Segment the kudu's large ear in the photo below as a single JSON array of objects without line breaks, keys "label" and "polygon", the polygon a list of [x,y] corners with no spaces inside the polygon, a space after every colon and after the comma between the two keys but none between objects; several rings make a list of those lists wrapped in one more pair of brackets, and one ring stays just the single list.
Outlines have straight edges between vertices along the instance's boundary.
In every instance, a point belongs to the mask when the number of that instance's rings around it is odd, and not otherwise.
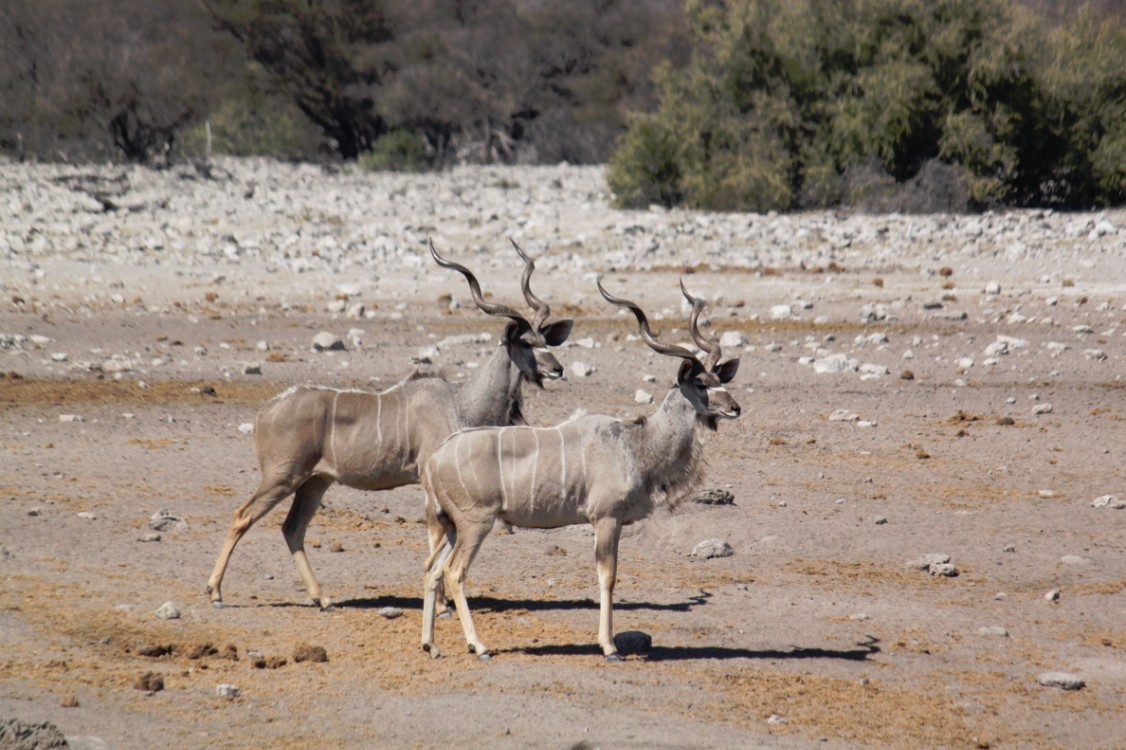
[{"label": "kudu's large ear", "polygon": [[565,342],[571,333],[573,326],[573,320],[569,319],[565,319],[554,322],[549,325],[540,328],[540,333],[544,338],[547,344],[552,347],[559,346]]},{"label": "kudu's large ear", "polygon": [[713,371],[716,375],[720,382],[725,384],[729,382],[734,378],[739,366],[739,358],[734,358],[724,362],[716,367]]}]

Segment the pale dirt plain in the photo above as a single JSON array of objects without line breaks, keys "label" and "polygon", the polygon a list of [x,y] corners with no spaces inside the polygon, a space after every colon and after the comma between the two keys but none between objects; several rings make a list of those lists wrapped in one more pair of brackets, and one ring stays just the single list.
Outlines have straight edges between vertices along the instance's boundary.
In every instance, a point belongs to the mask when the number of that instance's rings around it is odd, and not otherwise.
[{"label": "pale dirt plain", "polygon": [[[1126,211],[1080,214],[1022,211],[975,216],[725,215],[610,209],[600,168],[464,168],[436,176],[377,175],[235,159],[202,170],[0,164],[0,373],[0,720],[54,723],[76,748],[573,748],[1126,748],[1126,510],[1091,506],[1100,495],[1126,496]],[[734,392],[745,413],[706,437],[707,475],[700,489],[729,489],[734,505],[685,504],[627,529],[621,545],[615,627],[650,634],[652,649],[608,665],[596,649],[597,595],[591,532],[585,528],[493,534],[469,574],[470,606],[495,658],[486,664],[465,653],[458,619],[439,620],[437,637],[446,657],[432,661],[419,647],[421,572],[427,548],[418,486],[371,494],[334,486],[309,531],[311,563],[337,608],[323,613],[309,603],[279,532],[287,503],[254,528],[235,551],[217,610],[203,590],[232,513],[257,485],[254,439],[239,430],[271,396],[296,383],[380,389],[397,381],[428,346],[434,367],[460,378],[491,354],[503,325],[474,309],[461,276],[435,267],[424,251],[430,236],[446,256],[472,267],[493,299],[518,305],[520,268],[509,237],[539,260],[532,288],[576,324],[569,345],[556,351],[569,376],[528,394],[526,413],[534,425],[561,421],[578,409],[628,417],[656,408],[634,402],[639,388],[661,399],[677,368],[633,338],[635,324],[598,298],[593,279],[643,304],[664,340],[688,340],[677,280],[711,301],[709,334],[742,333]],[[929,553],[949,554],[958,576],[934,576],[906,565]],[[871,368],[819,374],[812,363],[836,352]],[[162,509],[187,522],[146,543],[150,516]],[[1086,687],[1068,691],[1037,684],[1046,671],[1078,674]],[[688,554],[700,540],[726,540],[734,555],[706,560]],[[346,351],[313,352],[311,339],[322,330],[346,338]],[[323,646],[327,662],[294,661],[296,647]],[[164,678],[158,693],[134,688],[148,672]],[[183,615],[161,620],[153,612],[170,600]],[[239,698],[218,697],[217,685],[236,684]],[[271,669],[252,666],[252,651],[272,660]],[[594,368],[586,378],[571,372],[576,361]],[[491,333],[484,344],[456,336]],[[841,408],[858,419],[829,420]]]}]

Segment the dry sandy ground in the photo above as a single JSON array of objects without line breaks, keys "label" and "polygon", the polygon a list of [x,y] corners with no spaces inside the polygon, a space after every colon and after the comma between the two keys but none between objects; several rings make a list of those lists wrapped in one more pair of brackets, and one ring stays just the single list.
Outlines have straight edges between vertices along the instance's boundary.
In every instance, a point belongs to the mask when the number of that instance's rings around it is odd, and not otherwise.
[{"label": "dry sandy ground", "polygon": [[[239,431],[267,398],[296,382],[379,389],[406,373],[418,348],[457,334],[502,330],[470,305],[459,276],[438,272],[423,277],[392,316],[376,297],[363,300],[379,314],[359,321],[324,312],[325,287],[307,304],[279,305],[249,263],[219,283],[171,275],[150,282],[181,305],[157,308],[62,299],[11,286],[0,304],[0,333],[50,338],[0,355],[0,719],[55,723],[78,748],[216,747],[785,748],[1121,748],[1126,740],[1126,510],[1091,506],[1103,494],[1126,499],[1123,252],[1073,256],[1051,276],[1004,262],[942,265],[942,249],[929,246],[907,267],[771,268],[756,274],[697,268],[684,279],[697,293],[724,300],[711,308],[712,332],[740,331],[747,341],[734,391],[745,413],[707,437],[708,474],[700,488],[729,488],[735,505],[686,504],[628,529],[621,545],[615,626],[652,635],[652,649],[608,665],[596,649],[597,589],[588,528],[493,534],[471,571],[469,593],[480,633],[496,655],[486,664],[464,653],[457,618],[440,620],[437,637],[447,657],[432,661],[418,648],[425,537],[418,487],[373,494],[333,487],[309,533],[311,563],[338,608],[324,613],[310,605],[279,534],[285,505],[252,530],[236,551],[224,585],[225,608],[212,608],[203,589],[231,515],[257,485],[253,439]],[[662,398],[677,366],[629,337],[633,322],[576,290],[592,281],[557,270],[537,275],[535,290],[576,322],[571,345],[558,351],[569,378],[528,394],[527,415],[534,424],[561,421],[577,408],[627,417],[655,408],[633,403],[638,387]],[[668,340],[686,339],[676,284],[680,268],[608,272],[605,283],[666,314],[654,325]],[[888,367],[882,377],[819,373],[801,360],[820,347]],[[494,343],[445,345],[436,364],[462,375],[491,354]],[[115,353],[167,363],[115,374],[70,365]],[[309,350],[314,333],[360,328],[363,344],[333,354]],[[515,304],[519,268],[481,271],[484,287]],[[906,565],[928,553],[949,554],[958,576],[934,576]],[[163,508],[187,522],[145,543],[150,515]],[[688,555],[699,541],[727,540],[735,555],[706,560]],[[1078,674],[1086,687],[1067,691],[1037,684],[1046,671]],[[861,322],[861,305],[900,301],[890,320]],[[817,301],[795,319],[772,320],[770,309],[797,299]],[[987,365],[985,350],[1000,335],[1026,341]],[[301,645],[323,646],[326,662],[294,661]],[[166,600],[183,610],[180,619],[161,620],[153,612]],[[136,689],[146,672],[164,678],[160,692]],[[262,375],[242,375],[242,362],[263,361]],[[575,360],[594,366],[589,378],[569,373]],[[240,697],[218,697],[219,684],[237,685]],[[831,421],[840,408],[856,413],[858,421]],[[919,304],[946,295],[943,311]]]}]

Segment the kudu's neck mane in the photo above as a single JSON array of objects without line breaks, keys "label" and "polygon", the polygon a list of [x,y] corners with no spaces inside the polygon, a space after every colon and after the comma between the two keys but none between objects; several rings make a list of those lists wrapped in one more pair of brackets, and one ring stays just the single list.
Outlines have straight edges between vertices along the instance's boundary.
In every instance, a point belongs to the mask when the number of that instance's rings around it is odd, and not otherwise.
[{"label": "kudu's neck mane", "polygon": [[636,423],[632,429],[633,450],[639,471],[649,479],[651,495],[655,505],[663,505],[674,508],[690,493],[702,478],[705,466],[702,456],[702,425],[694,407],[685,398],[677,386],[673,386],[656,412],[649,417]]},{"label": "kudu's neck mane", "polygon": [[509,356],[506,348],[501,344],[486,363],[471,377],[456,386],[457,409],[464,426],[501,426],[526,424],[523,412],[523,376]]}]

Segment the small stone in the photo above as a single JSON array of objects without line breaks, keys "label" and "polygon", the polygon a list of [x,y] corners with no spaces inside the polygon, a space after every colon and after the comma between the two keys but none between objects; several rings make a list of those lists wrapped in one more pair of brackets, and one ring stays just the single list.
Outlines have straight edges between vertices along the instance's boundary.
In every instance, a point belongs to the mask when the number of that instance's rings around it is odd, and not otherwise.
[{"label": "small stone", "polygon": [[771,725],[784,725],[788,723],[788,720],[784,717],[777,714],[773,714],[767,719],[767,723]]},{"label": "small stone", "polygon": [[614,645],[622,655],[641,654],[649,652],[652,647],[652,637],[647,633],[640,631],[625,631],[614,635]]},{"label": "small stone", "polygon": [[421,347],[413,358],[414,363],[423,364],[433,364],[440,356],[440,350],[437,346]]},{"label": "small stone", "polygon": [[594,368],[590,365],[580,361],[574,361],[571,366],[572,373],[577,377],[588,377],[593,374]]},{"label": "small stone", "polygon": [[96,520],[97,517],[95,513],[87,511],[77,513],[77,517],[86,520]]},{"label": "small stone", "polygon": [[787,304],[781,305],[775,305],[770,308],[770,315],[772,319],[781,321],[790,319],[794,313],[791,306]]},{"label": "small stone", "polygon": [[722,349],[733,349],[745,346],[749,342],[743,332],[731,330],[723,333],[720,337],[719,344]]},{"label": "small stone", "polygon": [[720,488],[717,488],[708,490],[697,495],[693,498],[692,502],[700,504],[711,505],[734,505],[734,495],[728,490]]},{"label": "small stone", "polygon": [[1101,508],[1122,509],[1126,508],[1126,502],[1119,499],[1114,495],[1105,495],[1099,497],[1092,501],[1091,505],[1095,508]]},{"label": "small stone", "polygon": [[162,509],[153,513],[148,524],[150,529],[163,532],[170,531],[182,531],[188,528],[188,523],[167,509]]},{"label": "small stone", "polygon": [[1052,403],[1042,403],[1034,406],[1030,412],[1034,415],[1039,415],[1051,413],[1053,410]]},{"label": "small stone", "polygon": [[557,545],[549,545],[545,550],[545,555],[550,556],[567,556],[567,553],[565,549]]},{"label": "small stone", "polygon": [[986,294],[991,295],[996,295],[1000,294],[1002,288],[1000,282],[996,281],[989,281],[986,285],[984,290]]},{"label": "small stone", "polygon": [[395,619],[402,616],[403,612],[401,608],[390,606],[385,606],[378,610],[378,614],[385,619]]},{"label": "small stone", "polygon": [[928,572],[933,576],[956,577],[958,573],[957,567],[950,563],[940,563],[929,565]]},{"label": "small stone", "polygon": [[1009,633],[1004,627],[998,626],[985,626],[978,629],[978,634],[982,636],[1005,637],[1009,637]]},{"label": "small stone", "polygon": [[859,415],[846,409],[837,409],[829,415],[828,420],[832,422],[854,422],[859,420]]},{"label": "small stone", "polygon": [[330,544],[329,551],[335,553],[342,553],[346,550],[340,541],[334,541]]},{"label": "small stone", "polygon": [[1052,687],[1067,690],[1078,690],[1083,688],[1086,684],[1082,678],[1075,674],[1059,672],[1047,672],[1039,675],[1037,680],[1040,685],[1046,687]]},{"label": "small stone", "polygon": [[86,420],[81,415],[69,414],[64,414],[59,416],[59,421],[63,423],[71,423],[82,422]]},{"label": "small stone", "polygon": [[60,705],[64,708],[73,708],[80,707],[80,703],[78,699],[73,693],[64,697],[61,701]]},{"label": "small stone", "polygon": [[635,403],[642,405],[654,403],[654,396],[643,389],[637,389],[634,396]]},{"label": "small stone", "polygon": [[849,359],[844,353],[837,353],[815,360],[813,364],[815,372],[819,374],[839,374],[847,372],[856,372],[859,368],[859,363],[853,359]]},{"label": "small stone", "polygon": [[249,436],[254,434],[254,424],[249,422],[245,423],[242,423],[238,426],[238,430],[241,434]]},{"label": "small stone", "polygon": [[883,516],[876,516],[873,522],[877,525],[884,525],[888,523],[888,519]]},{"label": "small stone", "polygon": [[262,375],[262,367],[261,363],[255,362],[248,362],[242,364],[242,375]]},{"label": "small stone", "polygon": [[717,539],[709,539],[698,543],[692,550],[691,555],[708,559],[732,556],[735,550],[725,541]]},{"label": "small stone", "polygon": [[1065,555],[1060,558],[1059,563],[1066,565],[1079,566],[1090,565],[1091,559],[1076,555]]},{"label": "small stone", "polygon": [[139,542],[145,543],[160,542],[162,539],[162,535],[157,532],[147,532],[138,539]]},{"label": "small stone", "polygon": [[312,344],[313,351],[342,351],[346,348],[343,339],[333,333],[324,331],[317,334],[314,338]]},{"label": "small stone", "polygon": [[1061,593],[1059,589],[1052,589],[1045,593],[1044,598],[1048,601],[1054,602],[1060,600]]},{"label": "small stone", "polygon": [[928,553],[921,558],[907,562],[906,566],[922,571],[928,570],[933,565],[949,563],[951,559],[949,555],[937,553]]},{"label": "small stone", "polygon": [[234,699],[241,696],[241,692],[240,688],[232,684],[223,683],[218,685],[216,688],[216,695],[221,698],[229,699]]},{"label": "small stone", "polygon": [[170,601],[166,601],[155,611],[155,615],[160,619],[165,620],[180,619],[182,612]]}]

